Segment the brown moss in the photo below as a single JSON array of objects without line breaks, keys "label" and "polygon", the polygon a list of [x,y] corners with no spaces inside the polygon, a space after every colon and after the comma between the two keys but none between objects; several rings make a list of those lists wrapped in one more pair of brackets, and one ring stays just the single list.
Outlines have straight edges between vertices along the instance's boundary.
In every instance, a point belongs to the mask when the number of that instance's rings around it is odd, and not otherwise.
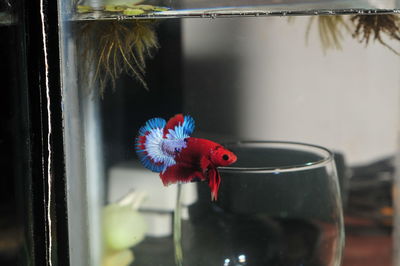
[{"label": "brown moss", "polygon": [[109,84],[115,89],[117,79],[121,74],[125,73],[136,78],[146,90],[148,88],[144,78],[146,66],[146,59],[152,56],[152,52],[159,47],[155,29],[155,21],[149,20],[132,20],[130,21],[91,21],[83,22],[78,28],[78,36],[77,45],[80,64],[80,81],[90,87],[99,86],[100,95],[103,95],[105,88]]},{"label": "brown moss", "polygon": [[399,16],[390,14],[388,15],[354,15],[351,19],[355,26],[355,30],[352,36],[357,39],[360,43],[364,43],[368,45],[371,39],[380,43],[398,55],[400,55],[399,51],[396,50],[388,44],[383,40],[383,36],[400,41],[400,20]]}]

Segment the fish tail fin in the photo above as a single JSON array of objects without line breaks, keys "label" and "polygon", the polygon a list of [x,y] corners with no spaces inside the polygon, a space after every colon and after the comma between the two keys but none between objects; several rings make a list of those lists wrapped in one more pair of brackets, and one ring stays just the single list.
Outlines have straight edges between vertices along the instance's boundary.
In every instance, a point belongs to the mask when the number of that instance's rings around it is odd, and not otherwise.
[{"label": "fish tail fin", "polygon": [[195,123],[193,118],[189,115],[182,116],[184,115],[181,114],[177,114],[169,120],[164,128],[164,129],[163,133],[165,138],[178,140],[179,139],[184,139],[190,137],[190,136],[193,132],[195,127]]},{"label": "fish tail fin", "polygon": [[170,165],[175,163],[174,159],[163,152],[162,147],[162,143],[164,139],[163,132],[166,122],[163,118],[154,118],[147,121],[144,126],[139,129],[139,134],[135,141],[135,149],[138,156],[143,165],[150,170],[156,172],[161,172],[167,168]]},{"label": "fish tail fin", "polygon": [[145,135],[149,132],[158,129],[162,129],[165,127],[166,123],[165,119],[159,118],[152,118],[146,122],[144,126],[142,126],[139,130],[139,135]]}]

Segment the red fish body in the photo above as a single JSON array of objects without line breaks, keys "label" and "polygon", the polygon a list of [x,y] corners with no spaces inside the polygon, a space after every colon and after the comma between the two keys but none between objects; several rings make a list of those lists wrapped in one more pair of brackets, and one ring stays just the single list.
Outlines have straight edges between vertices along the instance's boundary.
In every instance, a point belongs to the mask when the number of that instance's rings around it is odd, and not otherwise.
[{"label": "red fish body", "polygon": [[185,116],[178,114],[172,118],[166,123],[164,119],[156,118],[148,121],[145,126],[139,130],[139,136],[136,141],[136,151],[144,166],[153,171],[160,173],[160,177],[164,185],[197,181],[207,181],[211,190],[211,196],[212,200],[216,200],[221,179],[217,169],[220,166],[227,166],[235,162],[237,159],[236,155],[219,144],[205,139],[189,137],[194,129],[194,120],[189,116]]}]

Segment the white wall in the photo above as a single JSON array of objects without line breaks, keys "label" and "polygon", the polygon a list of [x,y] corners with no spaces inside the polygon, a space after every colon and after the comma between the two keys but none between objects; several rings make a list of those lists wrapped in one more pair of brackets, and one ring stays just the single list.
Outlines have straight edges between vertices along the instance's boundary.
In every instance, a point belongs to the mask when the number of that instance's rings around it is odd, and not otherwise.
[{"label": "white wall", "polygon": [[[269,18],[211,19],[192,19],[184,21],[184,48],[186,68],[186,109],[198,117],[200,122],[209,124],[203,129],[221,131],[232,123],[231,132],[239,138],[250,139],[283,140],[300,141],[323,145],[339,151],[344,151],[349,162],[353,164],[366,163],[394,153],[397,147],[397,138],[399,126],[399,115],[400,59],[382,45],[372,43],[366,48],[351,38],[350,33],[343,43],[343,51],[329,51],[324,56],[315,24],[311,31],[308,46],[305,41],[305,33],[309,18],[300,16],[290,25],[285,18]],[[193,77],[192,62],[198,58],[220,64],[228,57],[227,64],[234,63],[234,72],[214,74],[212,65],[203,64]],[[400,50],[396,43],[391,43]],[[227,65],[227,69],[233,68]]]}]

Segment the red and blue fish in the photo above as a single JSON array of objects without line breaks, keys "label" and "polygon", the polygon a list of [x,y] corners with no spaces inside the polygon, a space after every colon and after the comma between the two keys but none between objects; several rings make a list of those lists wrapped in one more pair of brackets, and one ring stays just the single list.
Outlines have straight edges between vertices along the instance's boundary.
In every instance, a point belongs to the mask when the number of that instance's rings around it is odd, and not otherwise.
[{"label": "red and blue fish", "polygon": [[136,151],[139,158],[143,165],[154,172],[158,172],[162,181],[165,186],[176,183],[182,183],[198,181],[207,181],[211,191],[211,200],[217,200],[218,192],[221,180],[217,167],[222,166],[227,166],[235,162],[237,158],[235,154],[219,144],[206,139],[190,137],[194,130],[195,126],[194,119],[188,115],[177,114],[167,122],[161,118],[155,118],[148,120],[144,126],[140,128],[139,135],[136,140]]}]

